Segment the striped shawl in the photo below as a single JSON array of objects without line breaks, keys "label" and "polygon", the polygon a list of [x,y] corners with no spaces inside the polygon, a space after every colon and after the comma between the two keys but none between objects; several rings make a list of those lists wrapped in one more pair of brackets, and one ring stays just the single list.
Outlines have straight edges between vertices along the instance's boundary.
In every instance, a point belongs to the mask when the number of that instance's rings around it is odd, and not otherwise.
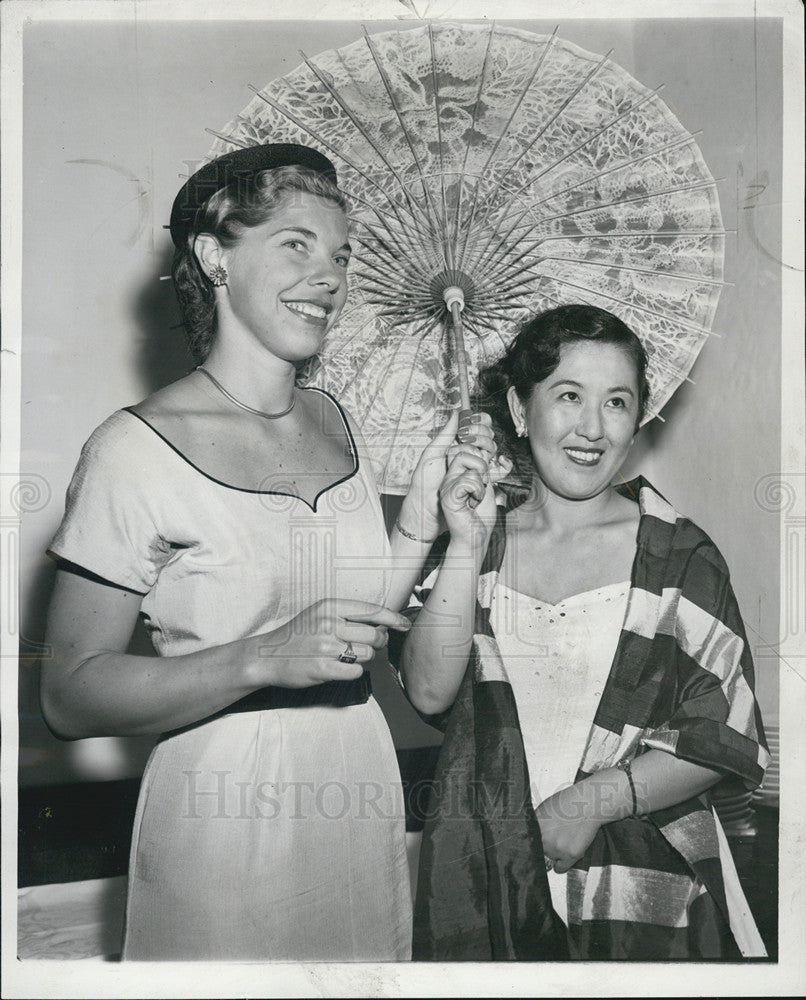
[{"label": "striped shawl", "polygon": [[[707,794],[640,818],[632,817],[603,826],[589,848],[568,874],[568,935],[551,907],[539,828],[531,803],[528,771],[513,693],[490,624],[489,610],[505,551],[505,511],[500,508],[479,580],[473,644],[467,671],[452,709],[431,721],[445,730],[423,837],[415,918],[414,958],[437,960],[551,960],[572,958],[646,960],[739,958],[729,927],[715,825]],[[758,786],[769,758],[753,691],[753,664],[725,563],[711,540],[690,521],[680,516],[645,480],[638,478],[618,490],[639,502],[641,514],[625,619],[610,673],[592,723],[576,780],[652,747],[724,773],[723,780]],[[415,594],[412,617],[428,596],[435,569]]]}]

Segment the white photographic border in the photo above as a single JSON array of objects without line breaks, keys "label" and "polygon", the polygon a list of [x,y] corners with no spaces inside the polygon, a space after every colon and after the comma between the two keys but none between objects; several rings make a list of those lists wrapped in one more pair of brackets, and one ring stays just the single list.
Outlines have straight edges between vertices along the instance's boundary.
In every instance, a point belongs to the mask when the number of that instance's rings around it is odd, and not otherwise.
[{"label": "white photographic border", "polygon": [[[13,553],[4,545],[0,581],[3,618],[0,652],[2,656],[2,944],[4,997],[47,997],[514,996],[778,996],[801,995],[806,981],[806,953],[801,895],[805,869],[799,840],[805,812],[801,778],[806,771],[806,742],[802,735],[806,688],[806,651],[801,593],[797,635],[789,634],[791,615],[784,628],[787,601],[782,598],[793,587],[783,546],[795,544],[803,560],[804,489],[786,515],[792,531],[781,529],[781,634],[789,637],[781,652],[780,726],[786,755],[781,761],[779,960],[776,964],[654,964],[584,963],[568,965],[429,964],[387,965],[163,963],[16,962],[16,774],[17,766],[15,581]],[[2,5],[2,304],[2,525],[5,543],[14,532],[8,485],[19,472],[22,233],[22,31],[27,20],[134,18],[159,20],[312,19],[386,20],[397,18],[489,18],[525,19],[632,18],[779,17],[783,18],[784,124],[782,231],[782,473],[799,473],[804,468],[803,285],[803,4],[793,0],[500,0],[494,4],[468,0],[341,0],[274,2],[268,19],[266,1],[166,2],[159,0],[7,0]]]}]

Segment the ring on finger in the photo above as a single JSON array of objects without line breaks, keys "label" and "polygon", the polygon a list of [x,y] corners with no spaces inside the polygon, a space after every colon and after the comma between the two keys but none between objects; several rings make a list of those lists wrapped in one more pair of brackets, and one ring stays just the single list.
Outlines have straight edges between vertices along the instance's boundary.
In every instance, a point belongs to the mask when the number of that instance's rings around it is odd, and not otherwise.
[{"label": "ring on finger", "polygon": [[356,662],[358,657],[353,648],[352,643],[348,641],[344,651],[337,657],[340,662],[352,664]]}]

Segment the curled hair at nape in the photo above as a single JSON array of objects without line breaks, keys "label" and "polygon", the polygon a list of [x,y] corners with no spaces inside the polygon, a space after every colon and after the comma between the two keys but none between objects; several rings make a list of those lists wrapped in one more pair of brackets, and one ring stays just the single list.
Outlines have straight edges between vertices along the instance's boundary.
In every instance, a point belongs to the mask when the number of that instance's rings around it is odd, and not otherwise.
[{"label": "curled hair at nape", "polygon": [[175,250],[172,268],[172,277],[181,312],[186,343],[195,363],[199,365],[205,361],[211,349],[215,328],[215,302],[212,283],[202,271],[194,252],[189,243]]},{"label": "curled hair at nape", "polygon": [[471,408],[488,413],[491,418],[493,430],[499,452],[512,462],[512,468],[504,483],[514,485],[525,485],[531,482],[533,470],[531,452],[527,438],[518,438],[509,408],[507,393],[511,384],[507,353],[493,365],[479,372],[478,379]]},{"label": "curled hair at nape", "polygon": [[215,298],[211,279],[202,269],[194,251],[195,238],[202,233],[212,234],[225,249],[235,246],[244,230],[261,225],[300,195],[313,195],[332,203],[339,210],[346,211],[346,199],[334,183],[321,173],[299,165],[289,165],[240,176],[229,185],[215,192],[200,208],[186,243],[175,250],[172,271],[174,286],[179,303],[187,344],[196,364],[202,364],[210,352],[216,332]]},{"label": "curled hair at nape", "polygon": [[582,342],[609,344],[621,348],[634,365],[639,393],[636,429],[645,415],[650,389],[647,377],[648,356],[638,336],[618,317],[604,309],[584,304],[572,304],[557,307],[537,315],[524,324],[504,355],[494,364],[480,373],[476,394],[476,406],[490,414],[499,448],[514,464],[513,476],[517,482],[531,477],[532,465],[528,439],[518,438],[508,405],[507,392],[512,386],[523,403],[528,400],[535,386],[550,376],[559,364],[563,347]]}]

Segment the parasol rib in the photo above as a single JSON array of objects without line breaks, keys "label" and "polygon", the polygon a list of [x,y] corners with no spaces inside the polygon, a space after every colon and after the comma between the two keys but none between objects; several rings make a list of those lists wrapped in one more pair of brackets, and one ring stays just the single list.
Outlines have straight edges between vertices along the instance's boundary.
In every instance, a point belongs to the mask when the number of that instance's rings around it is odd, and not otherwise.
[{"label": "parasol rib", "polygon": [[733,284],[716,278],[690,273],[683,273],[665,270],[655,270],[622,263],[605,262],[579,258],[554,256],[547,255],[540,258],[539,264],[545,261],[567,262],[577,264],[583,267],[587,266],[644,274],[659,278],[668,278],[723,287]]},{"label": "parasol rib", "polygon": [[431,61],[432,83],[434,94],[434,106],[436,122],[440,169],[439,174],[442,205],[442,226],[444,254],[448,268],[452,270],[455,266],[453,250],[449,236],[448,225],[448,212],[445,182],[445,172],[441,123],[440,116],[439,87],[438,89],[433,23],[429,22],[428,27],[429,42],[431,51]]},{"label": "parasol rib", "polygon": [[[417,169],[423,190],[426,204],[429,209],[433,210],[430,193],[426,184],[423,170],[405,123],[387,74],[380,62],[370,36],[364,27],[364,37],[380,77],[386,90],[391,105],[399,123]],[[428,217],[430,228],[434,229],[435,213],[431,215],[427,210],[424,214]],[[394,168],[390,164],[390,170]],[[386,163],[386,158],[382,157]]]},{"label": "parasol rib", "polygon": [[[647,94],[639,101],[629,107],[586,138],[562,156],[534,174],[529,180],[511,193],[510,201],[514,200],[521,192],[538,180],[548,175],[571,157],[580,151],[623,119],[652,99],[663,89],[664,85],[661,85],[653,91]],[[534,145],[535,139],[525,148],[524,153]],[[523,157],[521,156],[514,162],[513,167]]]},{"label": "parasol rib", "polygon": [[[728,284],[721,279],[692,273],[682,273],[671,271],[661,271],[618,262],[604,262],[559,255],[542,255],[533,263],[536,265],[546,261],[575,263],[581,267],[587,266],[645,274],[655,277],[664,278],[668,277],[691,282],[722,287]],[[487,273],[492,281],[500,274],[512,277],[524,270],[513,266],[516,262],[532,255],[541,245],[544,240],[537,240],[533,244],[525,246],[520,254],[511,257],[497,270],[489,268]],[[529,270],[532,265],[528,265],[525,270]]]},{"label": "parasol rib", "polygon": [[[487,311],[483,311],[467,317],[466,325],[475,332],[476,327],[488,331],[496,336],[501,346],[503,352],[508,346],[497,326],[493,323],[491,319],[486,319]],[[484,338],[479,336],[479,342],[484,345]],[[494,318],[496,313],[490,311],[490,316]]]},{"label": "parasol rib", "polygon": [[[697,185],[681,186],[631,198],[623,198],[613,202],[598,204],[582,210],[567,211],[551,216],[545,216],[538,219],[540,223],[579,214],[582,212],[600,210],[651,198],[663,196],[710,185],[706,183]],[[502,236],[494,254],[509,239],[513,237],[519,228],[522,220],[533,213],[536,208],[573,189],[587,184],[612,171],[603,171],[593,175],[539,202],[531,204],[520,210],[505,236]],[[487,243],[476,252],[476,259],[489,251],[491,243],[497,234],[494,229],[488,237]],[[659,147],[637,158],[635,162],[657,155],[667,147]],[[631,164],[623,160],[613,170],[622,170]],[[533,229],[535,220],[524,223],[523,228]],[[505,216],[496,221],[498,226],[512,218]],[[671,148],[682,143],[669,144]],[[524,185],[516,194],[525,189]],[[510,202],[514,200],[514,195]]]},{"label": "parasol rib", "polygon": [[[340,96],[327,78],[308,58],[302,51],[301,54],[306,64],[316,76],[336,103],[344,112],[353,125],[379,157],[384,166],[388,168],[398,182],[408,202],[409,198],[405,184],[396,168],[383,154],[357,115]],[[433,218],[422,212],[422,208],[416,200],[412,201],[428,221],[429,228],[434,229]]]},{"label": "parasol rib", "polygon": [[[366,222],[364,227],[383,249],[388,254],[389,260],[394,262],[397,272],[408,270],[408,274],[419,275],[423,282],[428,283],[433,275],[419,266],[418,255],[428,249],[427,245],[422,245],[418,247],[411,246],[407,248],[396,242],[396,235],[389,230],[386,231],[395,243],[394,248],[389,247],[385,238]],[[360,243],[373,252],[377,252],[363,237],[359,237]],[[401,253],[406,261],[405,265],[401,264],[399,259],[394,252],[395,248]]]},{"label": "parasol rib", "polygon": [[[377,285],[377,292],[389,290],[394,292],[398,298],[397,301],[404,303],[412,303],[416,301],[420,301],[433,307],[434,303],[432,296],[421,292],[415,292],[408,294],[404,293],[400,288],[393,280],[364,273],[360,275],[364,280],[372,282]],[[367,262],[366,266],[373,266]],[[367,289],[369,292],[373,289]]]},{"label": "parasol rib", "polygon": [[[413,242],[405,232],[401,234],[391,227],[385,226],[386,235],[382,234],[367,220],[359,220],[359,224],[365,229],[387,256],[390,268],[399,272],[401,257],[405,259],[409,274],[417,274],[424,283],[429,283],[435,271],[441,268],[441,262],[436,245],[427,241],[425,237],[418,243]],[[421,258],[428,264],[430,262],[432,270],[425,270]],[[371,244],[362,237],[362,241],[369,250]],[[378,255],[382,256],[381,250],[377,250]]]},{"label": "parasol rib", "polygon": [[[411,290],[401,289],[398,283],[394,280],[396,276],[387,274],[383,272],[379,274],[369,274],[363,269],[360,276],[375,282],[381,287],[393,289],[400,298],[401,301],[408,301],[420,299],[433,305],[433,296],[417,289]],[[373,262],[361,260],[361,267],[374,268]]]},{"label": "parasol rib", "polygon": [[[348,339],[339,343],[336,353],[340,353],[348,348],[363,334],[365,329],[372,325],[372,315],[357,326]],[[374,340],[370,340],[365,346],[365,355],[368,355],[384,337],[384,332],[380,330]],[[328,345],[326,341],[319,353],[320,358],[325,358],[331,356],[328,352]]]},{"label": "parasol rib", "polygon": [[[504,247],[506,239],[510,239],[519,228],[527,228],[531,231],[543,223],[600,210],[638,202],[687,190],[706,189],[715,185],[712,181],[703,183],[688,185],[627,199],[623,199],[604,205],[597,205],[590,208],[566,212],[558,215],[543,217],[520,226],[520,220],[531,211],[527,208],[519,216],[504,238],[500,238],[496,253]],[[531,245],[533,249],[542,242],[552,239],[566,239],[570,240],[618,238],[667,238],[678,239],[684,235],[699,236],[726,235],[724,230],[698,231],[680,231],[666,232],[655,230],[630,230],[632,231],[579,233],[543,234]],[[496,234],[489,237],[486,249],[489,249],[489,244]]]},{"label": "parasol rib", "polygon": [[[609,59],[612,53],[611,49],[593,68],[577,87],[545,122],[540,127],[534,137],[525,147],[514,161],[508,165],[508,172],[512,170],[545,133],[548,128],[570,104]],[[488,165],[487,163],[481,172],[478,188],[481,189],[481,181]],[[495,186],[496,192],[502,188],[499,181]],[[491,205],[491,199],[488,203],[487,217],[488,218]]]},{"label": "parasol rib", "polygon": [[604,203],[580,209],[572,210],[551,216],[545,216],[535,221],[539,223],[543,223],[590,213],[625,205],[632,204],[676,194],[687,193],[698,190],[704,190],[715,187],[717,182],[713,180],[708,181],[695,182],[634,197],[620,199],[609,203]]},{"label": "parasol rib", "polygon": [[[499,328],[491,321],[498,316],[505,320],[512,320],[512,314],[503,312],[499,313],[493,312],[490,320],[486,319],[482,316],[477,315],[468,320],[467,325],[472,329],[478,326],[483,330],[487,330],[491,333],[495,334],[501,347],[499,355],[504,353],[509,345],[504,339]],[[478,338],[480,343],[484,346],[485,341],[483,337],[479,335]]]},{"label": "parasol rib", "polygon": [[[475,133],[482,94],[487,74],[492,43],[497,28],[494,21],[489,32],[480,74],[479,85],[474,104],[470,130],[471,135]],[[458,244],[459,227],[462,211],[462,204],[461,204],[463,185],[461,181],[461,177],[465,175],[470,147],[470,143],[466,143],[465,148],[459,184],[459,198],[456,215],[453,239],[454,244]]]},{"label": "parasol rib", "polygon": [[[513,250],[511,244],[500,243],[487,263],[485,261],[485,276],[488,282],[496,283],[523,270],[517,266],[526,258],[533,255],[534,251],[540,246],[542,242],[539,238],[533,242],[520,246],[517,251]],[[506,251],[509,255],[505,257],[501,256],[502,251]]]},{"label": "parasol rib", "polygon": [[415,302],[390,295],[386,289],[381,287],[366,288],[368,302],[385,307],[385,315],[398,314],[404,314],[408,317],[422,314],[423,316],[434,315],[434,309],[433,302]]},{"label": "parasol rib", "polygon": [[607,122],[604,126],[586,137],[583,141],[547,166],[536,172],[531,179],[536,181],[547,175],[602,135],[615,125],[658,95],[665,85],[661,84],[638,101]]},{"label": "parasol rib", "polygon": [[506,135],[535,79],[552,47],[557,34],[556,27],[545,46],[529,78],[517,97],[513,108],[500,133],[496,139],[479,174],[480,180],[489,168],[496,154],[501,143]]},{"label": "parasol rib", "polygon": [[[409,373],[405,388],[402,397],[405,400],[408,396],[408,392],[415,374],[417,368],[416,364],[417,358],[425,343],[427,335],[437,322],[433,317],[432,323],[423,330],[420,336],[419,341],[412,356]],[[391,457],[392,450],[396,447],[396,440],[400,432],[404,411],[404,406],[401,406],[392,432],[390,436],[390,442],[388,453]]]},{"label": "parasol rib", "polygon": [[[513,234],[517,231],[519,222],[529,213],[529,208],[524,208],[506,234],[502,234],[495,228],[490,229],[486,238],[485,242],[475,248],[474,256],[465,263],[465,267],[472,271],[478,261],[484,261],[487,273],[491,267],[498,263],[502,251],[508,249],[512,244]],[[539,245],[539,241],[531,246]],[[497,225],[501,224],[499,219]]]},{"label": "parasol rib", "polygon": [[710,336],[710,331],[700,325],[687,322],[676,315],[669,315],[631,301],[626,300],[598,289],[587,289],[582,286],[554,274],[546,274],[542,277],[595,296],[607,299],[623,306],[652,315],[667,322],[671,322],[679,326],[696,332],[706,336]]},{"label": "parasol rib", "polygon": [[[628,160],[623,160],[611,168],[590,174],[585,178],[537,202],[531,203],[532,210],[563,194],[583,186],[608,174],[633,166],[637,163],[675,148],[694,142],[694,135],[687,135],[664,146],[656,147],[641,155]],[[542,171],[513,191],[509,193],[509,204],[512,204],[519,195],[528,188],[533,186],[534,182],[542,176],[550,174],[552,170],[568,157],[564,157],[563,160],[558,161]],[[519,215],[518,220],[522,219],[529,212],[528,208]],[[596,134],[600,134],[613,124],[612,122]],[[654,95],[654,91],[644,99],[647,100]],[[577,150],[586,145],[587,141],[578,146]],[[623,115],[613,120],[618,121]]]},{"label": "parasol rib", "polygon": [[[408,233],[400,233],[390,227],[385,227],[386,235],[378,231],[374,225],[365,220],[361,223],[371,237],[394,257],[394,251],[414,254],[413,259],[409,263],[412,269],[420,272],[425,280],[429,280],[433,273],[432,271],[426,271],[419,261],[419,255],[430,256],[430,264],[438,266],[441,262],[438,244],[424,236],[420,239],[419,244],[409,237]],[[391,241],[392,247],[388,246]]]},{"label": "parasol rib", "polygon": [[[394,200],[383,186],[376,181],[364,170],[347,157],[345,153],[337,148],[322,136],[303,122],[291,112],[283,107],[275,100],[249,84],[249,88],[258,97],[322,145],[333,155],[339,158],[377,190],[390,205],[393,213],[401,225],[405,228],[405,224],[399,214],[400,205]],[[422,215],[422,209],[416,201],[412,202],[411,198],[405,185],[401,184],[401,189],[409,210],[409,214],[414,221],[415,213],[412,206],[416,206]],[[378,153],[379,157],[385,162],[382,154]]]},{"label": "parasol rib", "polygon": [[433,303],[424,303],[419,305],[403,300],[393,298],[385,294],[382,289],[368,290],[368,300],[371,304],[383,306],[383,310],[380,314],[386,316],[404,315],[408,319],[414,318],[418,316],[426,317],[434,315]]},{"label": "parasol rib", "polygon": [[[507,239],[511,238],[516,231],[521,220],[540,206],[568,192],[584,186],[600,178],[661,154],[679,146],[693,141],[693,137],[686,136],[663,146],[657,147],[631,160],[624,160],[609,169],[590,174],[582,180],[548,196],[541,201],[535,202],[520,211],[506,235],[501,237],[497,247],[491,252],[496,255]],[[485,243],[474,248],[474,255],[465,265],[469,270],[479,258],[483,258],[489,252],[497,230],[492,230]],[[509,204],[530,185],[524,184],[510,195]],[[510,220],[505,214],[497,220],[497,226]],[[625,200],[620,200],[617,204],[622,204]]]},{"label": "parasol rib", "polygon": [[[693,141],[693,136],[686,136],[654,148],[640,155],[627,160],[623,160],[606,169],[592,173],[581,180],[567,186],[539,201],[534,202],[531,207],[535,208],[592,182],[622,170],[633,167],[637,164],[662,154],[678,147],[686,145]],[[516,195],[531,185],[522,186],[515,194]]]},{"label": "parasol rib", "polygon": [[[364,262],[362,262],[359,276],[378,285],[376,291],[393,291],[398,301],[405,302],[414,302],[418,301],[427,302],[433,305],[433,296],[426,294],[421,286],[416,286],[410,290],[402,288],[396,280],[396,276],[383,272],[370,273],[364,269]],[[372,263],[366,262],[366,267],[372,267]]]},{"label": "parasol rib", "polygon": [[248,148],[250,144],[243,141],[232,136],[226,135],[211,128],[205,128],[206,132],[225,142],[240,148]]},{"label": "parasol rib", "polygon": [[378,315],[390,320],[390,325],[395,327],[416,319],[426,320],[434,317],[434,308],[417,307],[406,304],[397,304],[386,299],[370,299],[371,304],[385,306],[379,310]]},{"label": "parasol rib", "polygon": [[619,239],[678,239],[682,236],[689,236],[698,238],[715,236],[723,237],[736,231],[721,229],[711,230],[676,230],[672,231],[640,230],[612,230],[608,232],[594,232],[560,233],[548,234],[541,236],[541,242],[552,240],[580,240],[585,239],[594,240]]},{"label": "parasol rib", "polygon": [[465,236],[460,249],[457,245],[457,259],[460,267],[463,266],[464,255],[467,243],[467,238],[472,230],[481,186],[481,179],[491,163],[495,153],[499,147],[523,101],[554,43],[558,29],[556,28],[545,45],[532,73],[525,86],[517,97],[515,107],[495,141],[491,152],[478,174],[472,201],[470,216],[465,227]]},{"label": "parasol rib", "polygon": [[[671,363],[661,355],[655,353],[653,356],[653,362],[662,368],[679,375],[679,366]],[[683,375],[681,380],[693,385],[697,384],[687,375]]]},{"label": "parasol rib", "polygon": [[532,140],[526,144],[516,159],[508,165],[511,171],[533,147],[538,140],[544,135],[547,130],[568,107],[599,71],[609,60],[613,50],[611,49],[599,61],[551,115],[540,127]]}]

